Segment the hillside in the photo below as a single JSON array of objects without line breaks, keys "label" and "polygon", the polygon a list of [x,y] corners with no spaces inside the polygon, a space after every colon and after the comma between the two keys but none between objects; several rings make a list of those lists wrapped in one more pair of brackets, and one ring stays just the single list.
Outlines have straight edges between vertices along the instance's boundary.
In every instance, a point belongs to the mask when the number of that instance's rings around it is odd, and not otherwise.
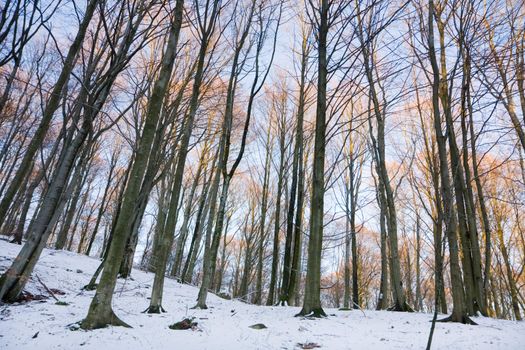
[{"label": "hillside", "polygon": [[[70,330],[71,325],[85,317],[90,300],[94,293],[81,291],[81,287],[87,283],[98,264],[98,260],[64,251],[45,250],[27,290],[35,295],[49,295],[36,276],[50,289],[62,291],[66,294],[56,296],[69,305],[57,305],[53,298],[12,305],[2,305],[0,311],[0,349],[126,349],[299,349],[299,344],[316,343],[323,349],[422,349],[426,343],[431,315],[416,313],[399,313],[368,311],[340,311],[332,309],[327,310],[330,316],[326,319],[314,320],[294,318],[297,308],[265,307],[250,305],[237,301],[224,300],[212,295],[209,300],[210,310],[191,310],[198,291],[195,287],[180,284],[173,280],[167,280],[164,295],[164,306],[168,312],[161,315],[150,315],[141,313],[147,306],[153,274],[137,270],[133,271],[133,280],[119,281],[114,311],[124,320],[132,325],[132,329],[113,327],[89,332]],[[480,326],[470,326],[455,324],[437,324],[433,349],[522,349],[525,342],[525,323],[497,320],[486,318],[475,318]],[[0,270],[4,270],[17,253],[19,246],[0,241]],[[194,330],[170,330],[168,326],[186,317],[194,317],[199,326]],[[269,328],[259,330],[248,328],[255,323],[264,323]]]}]

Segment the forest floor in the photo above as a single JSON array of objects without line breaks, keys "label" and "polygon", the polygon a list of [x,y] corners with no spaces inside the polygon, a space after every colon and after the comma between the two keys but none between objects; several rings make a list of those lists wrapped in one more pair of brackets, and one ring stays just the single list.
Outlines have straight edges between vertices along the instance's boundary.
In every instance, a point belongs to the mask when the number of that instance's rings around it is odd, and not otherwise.
[{"label": "forest floor", "polygon": [[[60,305],[52,298],[0,306],[0,349],[110,349],[114,350],[155,349],[291,349],[312,348],[316,345],[322,349],[425,349],[432,315],[421,313],[397,313],[382,311],[341,311],[334,309],[325,309],[329,317],[315,320],[293,317],[300,309],[293,307],[269,307],[249,305],[235,300],[225,300],[213,295],[208,296],[208,310],[192,310],[198,291],[196,287],[181,284],[167,278],[164,293],[164,308],[169,312],[158,315],[141,313],[147,306],[154,275],[134,269],[131,280],[119,280],[114,301],[114,311],[120,317],[134,328],[111,327],[93,331],[72,330],[75,324],[85,316],[93,293],[80,290],[88,281],[100,262],[96,259],[64,251],[45,250],[43,253],[26,290],[34,295],[50,296],[43,284],[55,292],[56,297],[68,305]],[[443,323],[437,323],[432,349],[525,349],[525,323],[476,317],[477,326]],[[0,239],[0,271],[5,271],[21,247]],[[199,324],[190,330],[170,330],[168,326],[189,317]],[[262,322],[267,329],[253,329],[248,326]]]}]

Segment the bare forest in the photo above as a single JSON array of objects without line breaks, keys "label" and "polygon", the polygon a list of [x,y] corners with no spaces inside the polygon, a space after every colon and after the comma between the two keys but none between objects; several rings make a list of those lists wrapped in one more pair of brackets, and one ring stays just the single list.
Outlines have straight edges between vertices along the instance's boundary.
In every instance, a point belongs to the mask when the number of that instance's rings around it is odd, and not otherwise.
[{"label": "bare forest", "polygon": [[[97,261],[77,292],[89,297],[76,326],[82,330],[136,326],[132,318],[114,308],[121,282],[132,281],[139,270],[147,272],[149,288],[132,306],[135,313],[160,314],[174,310],[166,304],[168,282],[193,286],[193,310],[212,310],[216,296],[273,311],[285,310],[290,319],[334,318],[330,309],[360,314],[382,309],[396,315],[426,314],[422,341],[429,350],[442,322],[475,326],[487,318],[521,321],[525,314],[525,4],[519,0],[316,0],[1,0],[0,5],[0,238],[17,251],[11,258],[1,248],[0,309],[32,301],[37,295],[28,284],[43,286],[55,298],[53,283],[36,273],[45,256],[64,249]],[[168,313],[176,322],[185,315]],[[317,343],[299,344],[305,350]],[[75,271],[79,266],[61,266]]]}]

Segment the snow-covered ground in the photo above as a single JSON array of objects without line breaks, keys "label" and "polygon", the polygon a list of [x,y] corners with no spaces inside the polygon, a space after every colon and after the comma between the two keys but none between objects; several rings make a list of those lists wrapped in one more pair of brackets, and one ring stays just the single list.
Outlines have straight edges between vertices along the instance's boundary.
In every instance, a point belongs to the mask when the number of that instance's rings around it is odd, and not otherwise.
[{"label": "snow-covered ground", "polygon": [[[154,274],[133,270],[133,280],[119,281],[116,293],[114,311],[134,328],[111,327],[94,331],[70,330],[70,325],[82,319],[85,315],[94,292],[81,291],[98,265],[98,260],[63,251],[44,250],[34,273],[50,288],[63,291],[66,295],[56,295],[69,305],[57,305],[53,298],[20,304],[0,306],[0,349],[123,349],[127,350],[142,349],[301,349],[298,344],[315,343],[323,349],[423,349],[426,344],[431,318],[430,314],[365,311],[340,311],[327,308],[328,318],[312,320],[292,317],[299,309],[290,307],[267,307],[248,305],[241,302],[224,300],[209,294],[208,302],[209,310],[192,310],[198,290],[194,287],[180,284],[170,279],[166,280],[164,295],[164,306],[168,312],[160,315],[153,315],[141,313],[147,306]],[[437,323],[432,349],[525,349],[525,323],[481,318],[476,318],[477,326]],[[20,247],[0,240],[0,271],[4,271],[18,252]],[[168,326],[186,317],[194,317],[199,326],[194,330],[170,330]],[[34,275],[27,289],[34,294],[48,295]],[[257,323],[264,323],[268,328],[259,330],[248,327]]]}]

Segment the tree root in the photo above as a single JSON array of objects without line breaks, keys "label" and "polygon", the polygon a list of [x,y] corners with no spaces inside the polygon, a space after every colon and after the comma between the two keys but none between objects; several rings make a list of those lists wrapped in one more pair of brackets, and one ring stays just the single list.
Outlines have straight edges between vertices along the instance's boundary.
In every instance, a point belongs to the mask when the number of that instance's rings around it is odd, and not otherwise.
[{"label": "tree root", "polygon": [[97,283],[90,284],[92,283],[90,283],[86,285],[80,290],[90,291],[97,290],[95,289],[99,286],[98,285]]},{"label": "tree root", "polygon": [[198,304],[191,308],[192,309],[199,309],[204,310],[208,309],[207,305],[205,304],[196,303]]},{"label": "tree root", "polygon": [[402,305],[396,304],[388,308],[387,311],[402,312],[414,312],[414,309],[409,305],[406,302]]},{"label": "tree root", "polygon": [[147,309],[143,311],[143,313],[156,314],[164,313],[168,312],[161,306],[163,305],[158,305],[152,306],[150,305]]},{"label": "tree root", "polygon": [[466,315],[462,315],[456,316],[453,314],[441,320],[436,320],[436,322],[455,322],[470,325],[478,325],[477,323],[473,321],[470,317]]},{"label": "tree root", "polygon": [[120,326],[128,328],[133,328],[123,321],[110,309],[109,311],[102,314],[97,314],[93,315],[89,314],[85,319],[80,322],[80,328],[86,330],[92,330],[97,329],[104,328],[108,326]]},{"label": "tree root", "polygon": [[301,311],[297,314],[296,313],[295,317],[301,317],[301,316],[305,317],[322,318],[327,317],[327,315],[322,308],[323,307],[313,308],[307,308],[303,307]]}]

